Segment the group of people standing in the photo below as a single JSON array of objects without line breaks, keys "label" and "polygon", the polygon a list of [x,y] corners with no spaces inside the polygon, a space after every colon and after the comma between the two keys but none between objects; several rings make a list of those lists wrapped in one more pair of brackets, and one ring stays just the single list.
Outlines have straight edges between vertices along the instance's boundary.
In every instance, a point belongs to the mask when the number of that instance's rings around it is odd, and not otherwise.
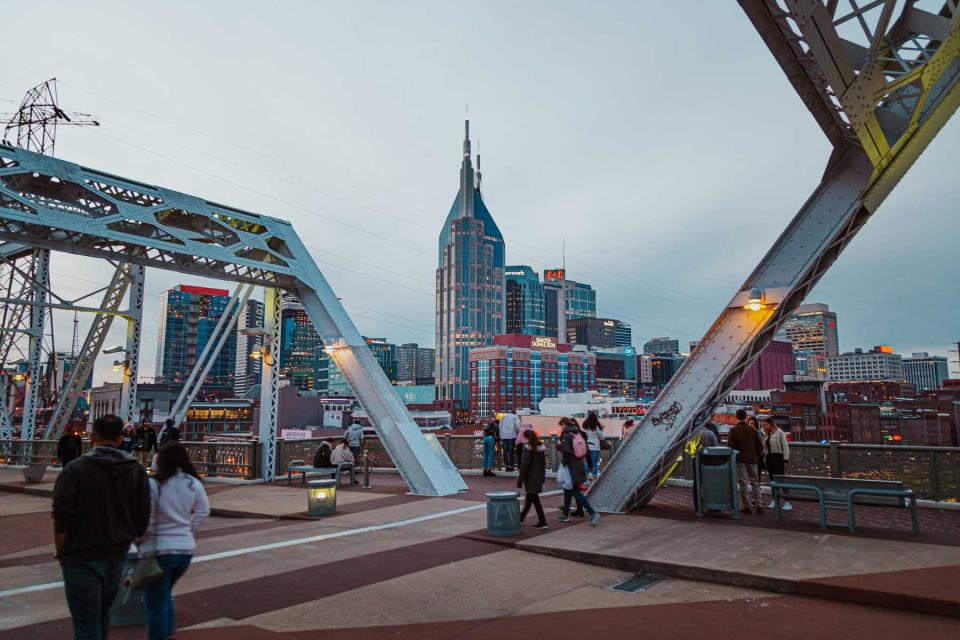
[{"label": "group of people standing", "polygon": [[[764,418],[762,422],[747,413],[743,408],[736,412],[737,423],[728,433],[728,446],[737,451],[737,478],[741,502],[741,512],[763,514],[760,485],[761,470],[765,468],[771,481],[777,476],[785,475],[790,454],[789,445],[785,434],[770,417]],[[784,502],[781,507],[785,510],[793,509],[789,502]],[[766,507],[772,508],[776,505],[772,499]]]},{"label": "group of people standing", "polygon": [[53,514],[56,554],[59,561],[75,639],[106,638],[109,625],[110,609],[120,587],[125,560],[132,544],[136,543],[139,559],[153,557],[163,573],[143,590],[148,640],[166,640],[175,634],[175,613],[171,590],[189,567],[195,548],[194,532],[209,513],[209,503],[202,483],[185,447],[179,443],[179,433],[165,426],[154,445],[153,476],[148,478],[146,467],[151,449],[145,449],[148,455],[135,457],[127,447],[127,432],[119,416],[105,415],[94,420],[90,451],[66,461],[56,481],[53,499]]}]

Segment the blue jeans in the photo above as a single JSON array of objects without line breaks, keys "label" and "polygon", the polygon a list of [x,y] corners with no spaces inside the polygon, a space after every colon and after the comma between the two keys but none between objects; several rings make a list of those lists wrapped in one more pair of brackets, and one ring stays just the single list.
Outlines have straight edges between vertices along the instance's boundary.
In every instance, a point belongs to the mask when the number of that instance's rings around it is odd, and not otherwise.
[{"label": "blue jeans", "polygon": [[190,564],[193,555],[187,554],[157,555],[157,560],[164,572],[163,577],[143,591],[143,600],[145,608],[148,640],[166,640],[175,633],[175,611],[172,596],[172,589],[176,582],[183,576]]},{"label": "blue jeans", "polygon": [[483,442],[483,451],[482,468],[486,470],[488,469],[492,469],[494,461],[495,438],[489,435],[484,437]]},{"label": "blue jeans", "polygon": [[569,516],[570,512],[571,502],[575,499],[578,505],[592,515],[596,513],[594,509],[586,497],[578,487],[571,490],[563,489],[564,499],[562,513],[565,516]]},{"label": "blue jeans", "polygon": [[600,450],[590,450],[589,455],[587,459],[587,465],[590,472],[595,476],[598,474],[600,454],[601,454]]},{"label": "blue jeans", "polygon": [[71,615],[74,640],[100,640],[107,637],[110,608],[117,594],[122,573],[123,559],[114,561],[91,561],[65,562],[61,564],[66,599]]},{"label": "blue jeans", "polygon": [[361,448],[359,444],[355,446],[348,446],[352,453],[354,458],[355,464],[358,465],[360,464],[360,454]]},{"label": "blue jeans", "polygon": [[505,468],[509,471],[513,469],[514,465],[515,443],[515,438],[501,438],[501,444],[503,455],[503,460]]}]

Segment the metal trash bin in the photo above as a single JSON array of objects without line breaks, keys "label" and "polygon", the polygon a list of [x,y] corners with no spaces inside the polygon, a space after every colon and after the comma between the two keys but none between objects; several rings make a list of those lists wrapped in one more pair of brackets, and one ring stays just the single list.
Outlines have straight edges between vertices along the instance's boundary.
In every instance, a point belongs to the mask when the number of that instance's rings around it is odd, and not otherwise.
[{"label": "metal trash bin", "polygon": [[132,574],[137,561],[137,552],[130,550],[127,555],[124,562],[120,587],[110,610],[110,627],[128,627],[145,625],[145,612],[142,600],[142,591],[133,589],[123,584],[126,578]]},{"label": "metal trash bin", "polygon": [[705,447],[697,452],[694,463],[694,486],[696,510],[698,516],[702,516],[706,510],[732,511],[734,519],[740,519],[739,505],[740,501],[736,465],[737,451],[727,447]]},{"label": "metal trash bin", "polygon": [[502,537],[519,535],[521,531],[519,493],[512,491],[498,491],[486,493],[487,501],[487,533],[492,536]]}]

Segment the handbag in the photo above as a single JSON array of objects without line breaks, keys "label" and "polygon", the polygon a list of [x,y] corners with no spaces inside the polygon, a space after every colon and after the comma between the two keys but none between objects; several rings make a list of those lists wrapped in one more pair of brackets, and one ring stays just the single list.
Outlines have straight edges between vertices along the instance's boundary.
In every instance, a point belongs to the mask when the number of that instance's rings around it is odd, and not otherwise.
[{"label": "handbag", "polygon": [[560,465],[557,475],[557,483],[560,488],[566,490],[573,490],[573,483],[569,468],[565,465]]},{"label": "handbag", "polygon": [[[142,590],[147,588],[163,577],[164,572],[157,559],[155,551],[138,559],[131,575],[131,580],[130,585],[132,590]],[[158,482],[157,507],[154,512],[158,517],[159,513],[159,502],[162,489],[162,484]],[[153,520],[153,529],[155,534],[157,516]]]}]

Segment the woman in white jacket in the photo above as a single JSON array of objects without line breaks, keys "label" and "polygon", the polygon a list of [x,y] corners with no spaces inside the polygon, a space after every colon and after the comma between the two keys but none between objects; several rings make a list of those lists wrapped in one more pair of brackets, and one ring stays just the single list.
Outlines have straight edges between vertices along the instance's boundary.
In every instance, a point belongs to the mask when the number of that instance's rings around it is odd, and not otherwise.
[{"label": "woman in white jacket", "polygon": [[156,456],[157,472],[150,480],[151,500],[151,516],[147,531],[139,547],[141,557],[154,554],[165,575],[145,589],[143,595],[149,640],[166,640],[175,634],[175,614],[172,596],[172,588],[188,569],[196,546],[194,533],[209,513],[209,502],[202,484],[185,448],[175,441],[162,447]]},{"label": "woman in white jacket", "polygon": [[[785,432],[781,430],[772,418],[765,417],[762,424],[765,460],[765,465],[770,481],[774,480],[776,476],[782,476],[786,474],[786,467],[789,462],[790,451]],[[787,501],[783,501],[782,506],[784,510],[792,510],[792,505]],[[775,503],[772,499],[768,507],[775,508]]]}]

